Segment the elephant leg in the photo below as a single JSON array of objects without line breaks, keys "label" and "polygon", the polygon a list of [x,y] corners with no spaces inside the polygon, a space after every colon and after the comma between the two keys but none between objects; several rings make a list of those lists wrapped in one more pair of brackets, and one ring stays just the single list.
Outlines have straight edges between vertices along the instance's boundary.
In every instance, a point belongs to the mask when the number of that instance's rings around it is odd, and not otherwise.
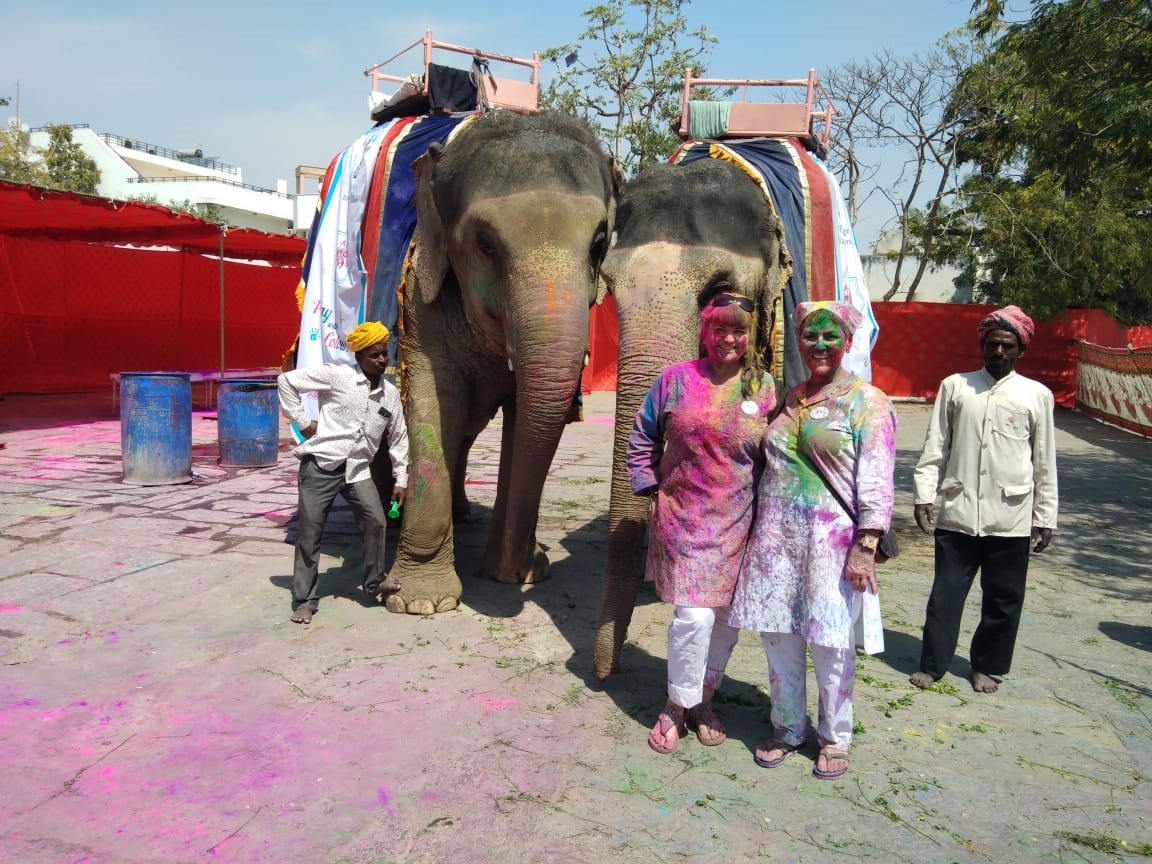
[{"label": "elephant leg", "polygon": [[[497,581],[510,584],[541,582],[548,578],[550,565],[546,554],[536,542],[535,529],[539,500],[530,518],[523,518],[520,513],[510,513],[509,506],[518,507],[524,503],[512,491],[514,482],[513,469],[515,463],[517,473],[531,471],[517,456],[517,423],[518,415],[515,396],[503,403],[503,423],[498,488],[485,556],[484,575]],[[524,546],[526,553],[522,558],[512,548],[518,530],[528,533]]]},{"label": "elephant leg", "polygon": [[462,420],[467,400],[464,392],[451,392],[451,386],[438,388],[428,369],[409,367],[409,404],[407,415],[410,444],[410,484],[404,507],[400,537],[395,563],[390,573],[400,580],[402,588],[386,598],[388,611],[427,615],[456,608],[462,592],[462,585],[455,568],[451,511],[452,503],[452,482],[448,465],[458,465]]},{"label": "elephant leg", "polygon": [[597,679],[603,681],[613,672],[619,671],[621,651],[628,631],[644,569],[642,555],[645,520],[627,519],[609,532],[608,559],[605,574],[605,587],[602,597],[594,644],[593,667]]},{"label": "elephant leg", "polygon": [[466,481],[468,460],[471,449],[478,435],[469,435],[462,444],[452,477],[452,518],[454,523],[468,523],[472,521],[471,514],[471,506],[466,494]]}]

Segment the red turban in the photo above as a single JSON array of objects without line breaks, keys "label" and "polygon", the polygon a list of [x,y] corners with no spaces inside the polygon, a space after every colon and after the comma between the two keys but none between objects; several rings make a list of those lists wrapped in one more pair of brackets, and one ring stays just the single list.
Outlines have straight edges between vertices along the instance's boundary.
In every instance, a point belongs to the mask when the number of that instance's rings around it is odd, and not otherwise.
[{"label": "red turban", "polygon": [[1016,335],[1020,343],[1021,349],[1026,348],[1034,335],[1035,329],[1033,321],[1022,309],[1014,305],[1010,305],[991,313],[981,320],[976,329],[981,342],[990,330],[999,329],[1010,331]]}]

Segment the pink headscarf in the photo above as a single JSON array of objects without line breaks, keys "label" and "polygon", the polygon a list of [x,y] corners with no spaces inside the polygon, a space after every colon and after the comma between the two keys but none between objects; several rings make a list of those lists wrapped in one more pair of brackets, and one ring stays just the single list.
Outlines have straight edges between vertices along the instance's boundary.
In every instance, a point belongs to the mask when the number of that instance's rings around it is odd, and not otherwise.
[{"label": "pink headscarf", "polygon": [[863,319],[861,313],[852,305],[838,301],[810,301],[797,304],[794,314],[794,321],[797,332],[801,328],[805,319],[815,311],[826,310],[840,322],[845,332],[845,337],[850,337],[860,325]]},{"label": "pink headscarf", "polygon": [[981,342],[989,331],[995,329],[1008,330],[1016,335],[1020,343],[1021,348],[1026,348],[1034,335],[1035,329],[1032,319],[1020,308],[1014,305],[1010,305],[991,313],[980,321],[977,327],[977,332]]}]

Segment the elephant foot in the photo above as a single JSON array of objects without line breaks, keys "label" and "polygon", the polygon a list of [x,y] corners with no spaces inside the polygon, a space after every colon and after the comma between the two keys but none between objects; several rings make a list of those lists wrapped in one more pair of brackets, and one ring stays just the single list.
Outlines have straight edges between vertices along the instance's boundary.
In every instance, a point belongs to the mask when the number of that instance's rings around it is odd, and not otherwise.
[{"label": "elephant foot", "polygon": [[493,571],[486,569],[486,575],[498,582],[505,584],[532,584],[544,581],[550,577],[550,563],[545,551],[537,546],[527,565],[514,569],[502,566],[498,567]]},{"label": "elephant foot", "polygon": [[433,555],[425,557],[418,557],[405,547],[402,542],[389,575],[396,578],[401,586],[399,590],[386,595],[383,602],[390,612],[401,614],[430,615],[455,609],[462,594],[463,587],[457,574],[450,554]]},{"label": "elephant foot", "polygon": [[426,597],[415,597],[407,600],[398,593],[389,594],[385,602],[388,611],[398,614],[408,614],[428,616],[439,613],[453,610],[458,607],[459,598],[450,595],[444,596],[435,601]]}]

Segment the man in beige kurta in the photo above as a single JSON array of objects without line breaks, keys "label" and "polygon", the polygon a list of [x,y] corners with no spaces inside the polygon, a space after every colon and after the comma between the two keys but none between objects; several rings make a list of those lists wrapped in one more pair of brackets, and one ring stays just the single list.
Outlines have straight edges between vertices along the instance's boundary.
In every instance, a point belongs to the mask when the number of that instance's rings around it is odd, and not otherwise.
[{"label": "man in beige kurta", "polygon": [[[978,371],[951,375],[941,383],[915,476],[915,519],[926,534],[935,522],[935,576],[926,612],[920,670],[909,680],[924,689],[945,674],[955,653],[963,609],[975,575],[979,570],[982,594],[981,619],[973,637],[970,656],[972,685],[979,692],[996,692],[999,677],[1009,672],[1022,610],[1030,552],[1040,552],[1048,546],[1056,524],[1058,499],[1054,431],[1054,400],[1050,389],[1013,371],[1034,333],[1033,321],[1016,306],[1008,306],[987,316],[977,328],[986,365]],[[933,507],[938,494],[942,497],[938,515]]]}]

